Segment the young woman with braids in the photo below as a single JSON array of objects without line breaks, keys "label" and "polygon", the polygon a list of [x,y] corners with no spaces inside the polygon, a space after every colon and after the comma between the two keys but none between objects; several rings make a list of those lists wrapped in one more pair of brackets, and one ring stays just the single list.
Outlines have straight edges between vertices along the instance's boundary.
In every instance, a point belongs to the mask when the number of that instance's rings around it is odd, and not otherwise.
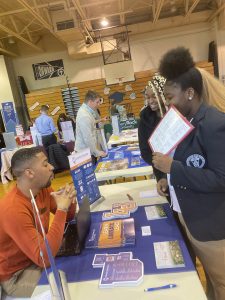
[{"label": "young woman with braids", "polygon": [[[140,121],[138,131],[139,144],[141,155],[144,160],[147,164],[152,165],[152,152],[150,147],[148,143],[148,139],[163,116],[166,110],[165,102],[166,102],[163,92],[163,89],[166,79],[157,74],[153,76],[152,80],[148,82],[148,84],[145,88],[144,94],[147,104],[147,106],[141,111],[140,116]],[[165,175],[158,170],[153,167],[154,174],[157,180],[157,181]]]},{"label": "young woman with braids", "polygon": [[[170,193],[173,209],[177,211],[181,222],[192,245],[196,255],[200,260],[207,274],[212,287],[210,299],[217,300],[225,300],[225,294],[225,193],[225,114],[219,111],[215,108],[206,104],[215,99],[203,98],[203,82],[201,74],[194,64],[193,59],[188,49],[180,47],[167,52],[162,59],[160,64],[159,71],[167,80],[165,86],[164,93],[169,104],[173,104],[193,125],[195,129],[176,147],[173,157],[166,156],[160,153],[153,153],[153,166],[167,175],[167,179],[160,179],[157,185],[158,191],[161,195],[165,195],[168,187],[172,193]],[[204,97],[208,97],[205,93]]]}]

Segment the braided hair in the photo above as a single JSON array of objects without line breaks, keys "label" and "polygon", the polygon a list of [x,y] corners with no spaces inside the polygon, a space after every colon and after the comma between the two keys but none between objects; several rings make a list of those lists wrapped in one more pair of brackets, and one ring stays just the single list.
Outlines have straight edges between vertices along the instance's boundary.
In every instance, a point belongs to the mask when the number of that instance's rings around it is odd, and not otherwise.
[{"label": "braided hair", "polygon": [[161,98],[165,107],[166,107],[166,100],[163,91],[166,80],[164,77],[157,73],[157,74],[154,75],[152,79],[148,82],[148,86],[146,86],[146,90],[149,86],[151,88],[153,92],[155,97],[157,100],[160,111],[161,117],[163,117],[163,111],[161,105],[160,99],[159,98],[159,94]]}]

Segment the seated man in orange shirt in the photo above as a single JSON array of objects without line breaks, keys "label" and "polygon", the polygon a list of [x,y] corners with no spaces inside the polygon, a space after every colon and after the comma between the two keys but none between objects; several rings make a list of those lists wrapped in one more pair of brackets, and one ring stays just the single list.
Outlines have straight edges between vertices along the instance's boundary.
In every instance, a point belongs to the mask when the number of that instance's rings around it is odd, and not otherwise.
[{"label": "seated man in orange shirt", "polygon": [[[30,189],[35,198],[42,222],[53,256],[57,254],[61,244],[63,236],[65,221],[73,218],[75,213],[76,193],[73,187],[68,185],[64,188],[55,193],[50,187],[53,176],[53,167],[48,162],[47,158],[40,148],[27,148],[18,150],[13,156],[11,163],[13,172],[17,179],[17,184],[0,202],[0,284],[4,292],[9,295],[17,297],[30,297],[41,276],[42,269],[44,266],[43,261],[47,267],[50,265],[44,240],[39,225],[37,230],[35,224],[34,213],[31,202]],[[49,222],[50,212],[54,213],[54,219],[49,229]],[[43,260],[40,256],[40,249],[43,254]]]}]

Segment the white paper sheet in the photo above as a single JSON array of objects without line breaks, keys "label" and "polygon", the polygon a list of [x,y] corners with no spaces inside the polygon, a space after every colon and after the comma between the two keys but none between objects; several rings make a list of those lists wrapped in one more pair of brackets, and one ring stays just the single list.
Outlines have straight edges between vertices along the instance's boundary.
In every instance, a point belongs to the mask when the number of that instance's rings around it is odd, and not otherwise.
[{"label": "white paper sheet", "polygon": [[167,154],[179,144],[194,128],[190,122],[179,113],[175,107],[171,106],[170,108],[164,117],[160,122],[150,137],[148,141],[151,147],[154,152],[159,152],[163,154]]},{"label": "white paper sheet", "polygon": [[156,189],[152,190],[149,190],[140,192],[140,198],[148,198],[157,197],[160,195],[158,194]]}]

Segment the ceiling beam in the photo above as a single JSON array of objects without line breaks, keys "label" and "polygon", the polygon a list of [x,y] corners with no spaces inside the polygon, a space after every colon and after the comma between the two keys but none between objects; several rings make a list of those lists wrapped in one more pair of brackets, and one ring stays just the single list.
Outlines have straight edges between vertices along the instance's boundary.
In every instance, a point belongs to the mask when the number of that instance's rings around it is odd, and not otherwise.
[{"label": "ceiling beam", "polygon": [[42,49],[31,42],[24,38],[19,34],[13,31],[7,27],[1,24],[0,25],[0,29],[4,31],[9,34],[9,35],[14,36],[25,43],[30,46],[36,50],[44,52],[43,51],[43,49]]},{"label": "ceiling beam", "polygon": [[[28,10],[25,8],[20,8],[22,9],[11,10],[1,13],[0,12],[0,17],[5,16],[11,15],[24,12]],[[65,1],[61,0],[62,1],[57,1],[46,4],[37,5],[36,9],[37,8],[48,8],[52,6],[61,4],[65,4]]]},{"label": "ceiling beam", "polygon": [[84,4],[86,3],[79,5],[83,8],[86,8],[94,6],[98,6],[114,2],[119,1],[117,0],[105,0],[103,1],[99,1],[88,3]]},{"label": "ceiling beam", "polygon": [[72,0],[72,2],[81,19],[83,25],[82,25],[85,32],[90,39],[93,44],[94,42],[93,38],[90,32],[92,31],[92,26],[90,21],[88,20],[86,20],[86,14],[82,7],[81,8],[80,1],[78,0]]},{"label": "ceiling beam", "polygon": [[22,33],[27,30],[29,26],[33,23],[35,19],[32,19],[19,33],[20,35],[24,34]]},{"label": "ceiling beam", "polygon": [[153,23],[156,23],[159,17],[162,7],[164,3],[164,0],[157,0],[156,12],[153,19]]},{"label": "ceiling beam", "polygon": [[19,32],[18,26],[17,25],[15,21],[15,18],[11,15],[10,14],[9,19],[11,20],[11,24],[12,23],[14,28],[17,33]]},{"label": "ceiling beam", "polygon": [[188,11],[187,12],[184,17],[187,18],[189,17],[199,2],[201,0],[195,0]]},{"label": "ceiling beam", "polygon": [[54,30],[53,26],[46,21],[40,14],[35,11],[35,9],[30,6],[26,1],[27,0],[17,0],[23,7],[27,9],[32,16],[43,25],[43,27],[50,31],[51,34],[58,40],[63,44],[66,45],[65,41],[60,38],[54,31]]},{"label": "ceiling beam", "polygon": [[99,16],[88,18],[84,20],[82,20],[83,22],[86,21],[90,21],[94,20],[101,19],[104,17],[105,18],[115,16],[124,14],[133,13],[133,10],[130,10],[126,11],[120,12],[109,14],[104,14],[104,16]]},{"label": "ceiling beam", "polygon": [[225,9],[225,3],[223,4],[209,17],[207,21],[210,22],[218,15],[219,15],[221,11]]},{"label": "ceiling beam", "polygon": [[[119,10],[121,11],[124,11],[124,0],[119,0],[119,4],[118,2],[119,6]],[[120,17],[120,22],[122,26],[125,22],[125,14],[121,14]]]},{"label": "ceiling beam", "polygon": [[189,8],[189,0],[184,0],[185,4],[185,16],[188,12]]},{"label": "ceiling beam", "polygon": [[7,50],[1,47],[0,48],[0,53],[3,54],[1,53],[11,56],[16,57],[19,56],[15,53]]},{"label": "ceiling beam", "polygon": [[84,9],[82,8],[79,0],[72,0],[72,2],[75,8],[80,16],[82,21],[84,21],[84,22],[86,26],[88,31],[90,32],[92,29],[91,21],[90,23],[89,20],[88,21],[87,16]]}]

